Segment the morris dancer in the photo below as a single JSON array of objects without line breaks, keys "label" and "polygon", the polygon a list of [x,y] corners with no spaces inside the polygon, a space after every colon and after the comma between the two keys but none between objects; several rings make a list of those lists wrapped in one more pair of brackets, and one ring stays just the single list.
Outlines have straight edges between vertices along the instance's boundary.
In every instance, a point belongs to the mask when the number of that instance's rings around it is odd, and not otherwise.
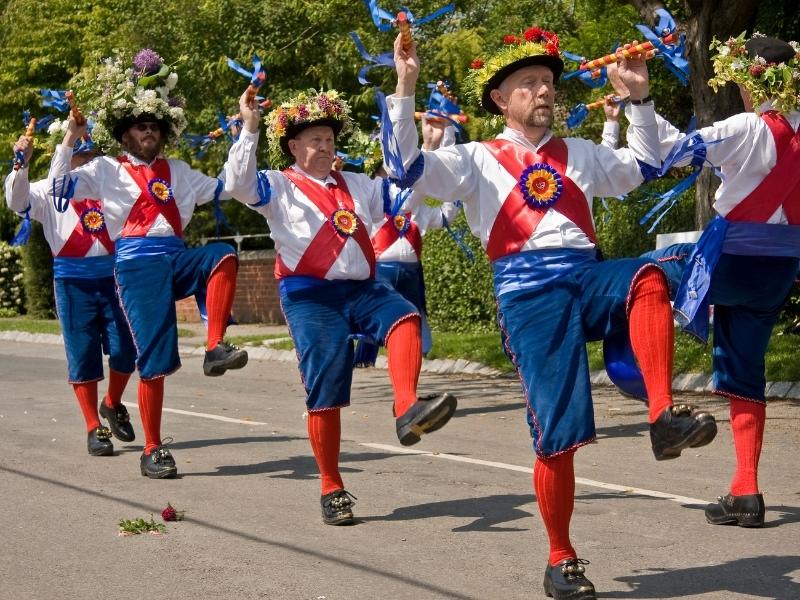
[{"label": "morris dancer", "polygon": [[[432,337],[426,309],[424,279],[421,260],[424,237],[428,230],[444,228],[455,219],[461,206],[455,203],[446,203],[441,206],[431,206],[421,203],[412,210],[407,210],[403,204],[410,191],[399,190],[384,178],[382,185],[384,220],[372,227],[371,238],[376,258],[376,279],[387,283],[415,306],[421,317],[422,351],[424,357],[432,348]],[[446,122],[444,127],[423,116],[422,125],[423,149],[432,150],[444,145],[451,145],[455,143],[454,127]],[[355,350],[355,366],[373,366],[378,350],[377,346],[365,340],[359,340]],[[381,166],[378,171],[386,175]],[[373,176],[365,167],[366,174]],[[380,144],[376,139],[375,143],[380,149]],[[393,205],[400,201],[400,206]]]},{"label": "morris dancer", "polygon": [[226,162],[226,188],[266,218],[277,250],[275,274],[279,281],[281,305],[295,346],[306,394],[308,435],[321,476],[321,506],[324,523],[331,525],[353,524],[353,498],[344,488],[338,465],[340,442],[340,408],[349,405],[354,348],[347,338],[359,332],[387,346],[389,374],[395,394],[396,433],[402,445],[416,444],[422,435],[443,427],[456,409],[456,398],[449,394],[416,397],[421,360],[420,316],[413,305],[385,285],[375,281],[375,257],[369,236],[369,226],[384,219],[381,182],[359,173],[332,171],[337,135],[346,134],[351,127],[348,104],[334,91],[299,95],[270,112],[267,130],[271,165],[292,165],[282,171],[257,171],[256,152],[260,114],[256,103],[243,94],[239,104],[244,127]]},{"label": "morris dancer", "polygon": [[[651,444],[657,461],[678,457],[683,449],[708,444],[717,432],[713,416],[686,405],[673,405],[671,389],[673,326],[665,276],[653,261],[638,259],[598,261],[590,201],[594,196],[615,196],[631,191],[644,181],[643,172],[655,171],[659,161],[655,151],[640,164],[629,149],[614,150],[580,139],[555,137],[551,131],[556,83],[563,69],[556,34],[533,27],[484,60],[476,60],[466,81],[487,112],[504,116],[506,128],[495,141],[476,142],[420,153],[413,121],[413,95],[420,65],[414,48],[404,52],[399,37],[395,43],[395,60],[398,76],[396,94],[387,100],[401,153],[413,175],[400,183],[442,201],[462,200],[468,223],[479,235],[493,265],[499,324],[506,338],[506,348],[519,373],[527,399],[527,414],[536,455],[533,481],[538,504],[550,541],[550,554],[544,577],[545,594],[561,599],[594,599],[596,594],[571,543],[568,529],[575,500],[573,458],[577,448],[596,440],[585,342],[627,330],[645,378],[648,393]],[[648,94],[647,70],[642,60],[624,61],[620,70],[631,92],[631,128],[641,129],[641,136],[657,144],[656,120]]]},{"label": "morris dancer", "polygon": [[[63,213],[55,210],[46,180],[28,183],[28,166],[33,150],[32,139],[22,135],[14,146],[14,152],[21,151],[24,157],[23,167],[10,173],[5,182],[6,201],[11,210],[42,223],[45,237],[54,256],[53,268],[56,308],[63,335],[67,361],[68,382],[72,385],[86,424],[88,454],[95,456],[111,456],[114,451],[111,435],[124,442],[132,442],[135,438],[128,412],[121,399],[135,362],[135,349],[117,297],[113,275],[114,245],[107,232],[100,201],[87,199],[74,203]],[[77,168],[93,159],[96,152],[91,145],[80,141],[71,159],[71,168]],[[103,379],[103,351],[109,355],[109,386],[98,412],[98,381]],[[111,430],[101,425],[100,416],[107,419]]]},{"label": "morris dancer", "polygon": [[[58,201],[68,197],[66,182],[75,177],[73,198],[102,198],[109,238],[116,241],[115,276],[122,308],[128,322],[137,351],[137,365],[140,376],[138,400],[145,438],[144,451],[140,458],[140,473],[151,478],[175,478],[178,469],[169,450],[162,445],[160,429],[165,377],[181,367],[178,352],[175,301],[207,288],[208,334],[203,373],[210,376],[221,376],[226,370],[242,368],[247,362],[247,353],[223,341],[234,294],[238,264],[235,250],[226,244],[211,244],[198,248],[186,249],[182,236],[196,205],[212,200],[224,187],[221,181],[192,169],[183,161],[160,157],[166,143],[177,141],[186,122],[179,100],[168,95],[178,77],[173,73],[164,77],[163,60],[151,50],[143,50],[134,58],[135,84],[120,96],[116,91],[119,81],[125,82],[125,67],[120,59],[107,61],[97,80],[101,87],[94,103],[88,102],[97,118],[92,135],[120,143],[124,151],[118,158],[103,156],[70,173],[69,166],[73,145],[86,131],[71,115],[63,143],[56,148],[48,178]],[[156,89],[144,89],[154,83]]]},{"label": "morris dancer", "polygon": [[707,225],[698,243],[672,249],[674,254],[686,257],[684,273],[675,300],[675,317],[687,330],[706,342],[710,304],[714,305],[712,366],[714,393],[728,398],[737,465],[728,492],[704,510],[708,523],[761,527],[765,517],[765,504],[756,479],[766,417],[765,386],[765,356],[772,330],[797,276],[800,253],[800,113],[798,107],[800,88],[800,45],[757,34],[745,42],[744,34],[723,42],[715,42],[714,77],[708,82],[715,90],[729,81],[737,83],[746,111],[685,136],[662,119],[659,123],[662,156],[670,158],[665,168],[706,162],[721,169],[721,184],[715,194],[716,217]]}]

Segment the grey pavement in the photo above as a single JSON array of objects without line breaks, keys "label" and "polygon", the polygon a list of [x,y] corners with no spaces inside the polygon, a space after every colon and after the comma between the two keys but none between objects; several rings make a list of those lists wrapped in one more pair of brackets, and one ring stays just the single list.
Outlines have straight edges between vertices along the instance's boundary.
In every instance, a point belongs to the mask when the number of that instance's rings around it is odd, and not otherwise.
[{"label": "grey pavement", "polygon": [[[5,340],[0,347],[0,523],[4,548],[0,554],[0,600],[142,597],[173,599],[525,599],[544,598],[541,583],[548,545],[531,490],[532,455],[520,385],[512,379],[462,374],[423,373],[419,391],[451,390],[461,399],[452,422],[411,449],[399,447],[391,415],[391,391],[385,370],[356,370],[352,405],[343,410],[342,473],[348,490],[357,496],[355,527],[326,527],[320,520],[318,480],[306,433],[302,385],[294,363],[263,359],[218,378],[202,377],[202,360],[187,344],[182,369],[167,379],[163,431],[168,436],[182,476],[175,480],[153,481],[139,475],[140,438],[130,444],[117,443],[114,457],[90,457],[86,452],[83,422],[66,379],[62,346]],[[796,457],[800,449],[800,403],[779,399],[770,403],[759,478],[768,508],[766,528],[755,530],[707,525],[701,506],[726,490],[734,461],[726,404],[712,395],[679,394],[676,399],[705,405],[717,415],[721,431],[712,445],[687,451],[677,461],[655,462],[650,451],[645,406],[601,385],[594,390],[598,442],[581,449],[576,456],[576,503],[572,526],[573,541],[603,599],[800,599],[800,494]],[[117,521],[158,514],[168,503],[186,511],[186,521],[167,524],[167,534],[117,537]],[[133,378],[124,396],[141,439]]]}]

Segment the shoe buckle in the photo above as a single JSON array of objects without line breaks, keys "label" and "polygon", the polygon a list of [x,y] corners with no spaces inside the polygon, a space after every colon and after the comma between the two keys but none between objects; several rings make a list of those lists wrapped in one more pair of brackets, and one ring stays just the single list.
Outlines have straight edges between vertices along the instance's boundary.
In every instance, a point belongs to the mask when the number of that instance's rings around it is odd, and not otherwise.
[{"label": "shoe buckle", "polygon": [[591,563],[587,560],[578,558],[564,562],[561,568],[561,572],[566,578],[581,577],[585,572],[585,568],[581,565],[587,565]]},{"label": "shoe buckle", "polygon": [[98,440],[109,440],[112,436],[111,432],[108,428],[100,426],[97,430],[95,435]]}]

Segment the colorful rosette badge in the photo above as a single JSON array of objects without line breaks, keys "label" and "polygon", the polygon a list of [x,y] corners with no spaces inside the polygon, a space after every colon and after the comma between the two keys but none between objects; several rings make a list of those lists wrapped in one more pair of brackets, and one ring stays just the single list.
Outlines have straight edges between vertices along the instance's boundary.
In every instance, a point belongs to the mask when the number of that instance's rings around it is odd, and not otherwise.
[{"label": "colorful rosette badge", "polygon": [[519,180],[519,185],[523,196],[527,204],[532,208],[549,208],[558,200],[563,190],[563,182],[560,175],[553,167],[544,163],[537,163],[527,167],[522,173]]}]

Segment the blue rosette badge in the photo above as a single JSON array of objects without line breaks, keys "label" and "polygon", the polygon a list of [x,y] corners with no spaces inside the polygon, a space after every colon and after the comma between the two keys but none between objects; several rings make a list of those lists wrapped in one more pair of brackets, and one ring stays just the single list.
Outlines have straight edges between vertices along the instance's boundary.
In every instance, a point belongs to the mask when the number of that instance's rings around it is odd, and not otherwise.
[{"label": "blue rosette badge", "polygon": [[92,234],[96,234],[102,231],[106,228],[105,220],[102,211],[96,208],[89,208],[83,212],[80,217],[81,224],[86,231]]},{"label": "blue rosette badge", "polygon": [[555,169],[546,163],[536,163],[525,168],[520,176],[518,184],[526,203],[532,208],[539,208],[546,209],[553,205],[560,197],[563,191],[563,182],[561,177]]},{"label": "blue rosette badge", "polygon": [[162,204],[167,204],[174,199],[173,192],[168,182],[160,178],[154,178],[148,182],[148,191],[155,200]]}]

